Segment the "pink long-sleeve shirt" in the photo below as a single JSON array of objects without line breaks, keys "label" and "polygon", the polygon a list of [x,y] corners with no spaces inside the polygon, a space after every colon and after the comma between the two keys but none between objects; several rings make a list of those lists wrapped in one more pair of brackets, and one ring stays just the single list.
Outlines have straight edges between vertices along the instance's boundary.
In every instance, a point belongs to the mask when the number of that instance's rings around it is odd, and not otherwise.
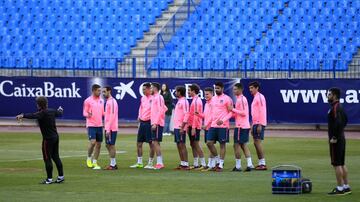
[{"label": "pink long-sleeve shirt", "polygon": [[113,132],[118,131],[118,106],[117,102],[113,97],[109,97],[106,102],[105,111],[104,122],[105,120],[105,131],[111,131]]},{"label": "pink long-sleeve shirt", "polygon": [[265,126],[267,125],[267,116],[266,101],[265,97],[259,92],[257,92],[254,96],[254,98],[252,102],[251,107],[252,123],[255,124],[259,124]]},{"label": "pink long-sleeve shirt", "polygon": [[232,111],[235,117],[235,124],[237,128],[249,129],[250,128],[249,117],[249,108],[247,99],[244,95],[240,95],[236,97],[236,102],[235,107]]},{"label": "pink long-sleeve shirt", "polygon": [[158,125],[163,127],[165,123],[165,113],[167,110],[167,108],[164,101],[163,96],[162,96],[158,93],[157,93],[153,95],[151,105],[151,125]]},{"label": "pink long-sleeve shirt", "polygon": [[[179,98],[175,107],[174,116],[174,129],[181,129],[183,124],[188,122],[189,114],[189,104],[186,98],[184,97],[180,98]],[[185,129],[187,124],[186,124],[184,129]]]},{"label": "pink long-sleeve shirt", "polygon": [[202,125],[202,118],[199,116],[195,114],[202,114],[203,112],[203,104],[200,98],[197,95],[192,98],[192,102],[190,106],[189,115],[189,121],[188,119],[189,127],[190,127],[198,129],[201,129]]},{"label": "pink long-sleeve shirt", "polygon": [[[104,101],[99,97],[90,96],[84,101],[83,108],[83,116],[86,117],[86,127],[103,127],[102,118],[104,114]],[[88,113],[92,113],[91,117],[87,117],[88,115]]]},{"label": "pink long-sleeve shirt", "polygon": [[151,117],[151,107],[152,97],[151,95],[147,96],[146,95],[142,96],[140,105],[139,109],[138,118],[142,121],[150,121]]},{"label": "pink long-sleeve shirt", "polygon": [[209,101],[206,101],[203,113],[198,115],[204,120],[204,122],[205,130],[209,130],[211,126],[211,120],[212,122],[211,117],[212,115],[211,110],[211,106],[210,104],[211,100],[207,100]]},{"label": "pink long-sleeve shirt", "polygon": [[[229,125],[229,120],[232,116],[232,112],[228,110],[228,106],[233,105],[233,103],[232,99],[228,96],[224,94],[220,95],[221,96],[216,95],[212,98],[211,103],[211,108],[212,118],[211,127],[218,128],[229,128],[230,124]],[[223,121],[223,124],[219,126],[217,123],[218,119],[219,120]]]}]

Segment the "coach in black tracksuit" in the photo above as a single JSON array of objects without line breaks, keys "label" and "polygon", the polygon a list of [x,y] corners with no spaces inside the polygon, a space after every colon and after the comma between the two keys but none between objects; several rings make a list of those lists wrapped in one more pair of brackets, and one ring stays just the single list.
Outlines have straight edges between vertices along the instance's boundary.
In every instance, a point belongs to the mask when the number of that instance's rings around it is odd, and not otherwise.
[{"label": "coach in black tracksuit", "polygon": [[42,182],[42,184],[49,184],[53,183],[52,178],[52,174],[53,168],[52,159],[55,163],[58,171],[58,177],[55,183],[60,183],[64,181],[63,166],[59,156],[59,136],[57,132],[55,118],[63,115],[63,110],[60,106],[57,110],[48,108],[48,102],[46,97],[37,97],[36,100],[38,111],[34,113],[21,114],[16,117],[18,120],[22,120],[22,118],[32,119],[36,119],[40,128],[43,137],[42,146],[42,152],[47,174],[47,179]]},{"label": "coach in black tracksuit", "polygon": [[328,94],[328,101],[331,106],[330,110],[328,112],[328,127],[329,145],[330,151],[331,163],[335,170],[337,182],[337,187],[333,189],[334,190],[327,194],[332,195],[337,195],[350,194],[351,190],[348,183],[348,179],[347,175],[348,173],[347,169],[345,165],[345,147],[346,143],[344,133],[344,129],[348,122],[346,113],[345,112],[340,104],[339,100],[340,96],[340,88],[330,88]]}]

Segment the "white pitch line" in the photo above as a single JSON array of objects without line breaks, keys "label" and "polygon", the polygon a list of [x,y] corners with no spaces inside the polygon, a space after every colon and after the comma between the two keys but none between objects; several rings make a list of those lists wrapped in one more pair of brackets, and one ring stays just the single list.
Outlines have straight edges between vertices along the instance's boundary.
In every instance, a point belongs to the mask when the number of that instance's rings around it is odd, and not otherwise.
[{"label": "white pitch line", "polygon": [[[0,163],[11,162],[17,162],[28,161],[43,160],[43,158],[34,158],[30,159],[20,159],[22,160],[18,159],[8,160],[0,161]],[[66,155],[64,156],[60,156],[61,159],[66,158],[81,157],[85,157],[88,155]],[[127,152],[125,151],[118,151],[115,153],[119,154],[123,154]],[[99,155],[104,155],[107,153],[102,153]],[[84,153],[86,153],[85,151]]]}]

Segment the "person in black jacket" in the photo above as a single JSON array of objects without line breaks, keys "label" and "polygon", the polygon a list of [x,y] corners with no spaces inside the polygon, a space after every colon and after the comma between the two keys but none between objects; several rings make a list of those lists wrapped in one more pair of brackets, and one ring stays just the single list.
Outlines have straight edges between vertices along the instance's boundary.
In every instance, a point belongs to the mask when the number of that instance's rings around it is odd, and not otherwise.
[{"label": "person in black jacket", "polygon": [[38,111],[33,113],[28,113],[24,114],[24,113],[17,115],[16,118],[18,121],[22,121],[23,118],[32,119],[36,119],[40,128],[43,139],[42,144],[42,152],[47,174],[47,179],[41,182],[41,184],[53,184],[52,176],[52,172],[53,168],[52,159],[55,163],[58,171],[58,175],[57,179],[54,183],[60,183],[64,182],[63,166],[61,160],[59,156],[59,137],[56,126],[55,118],[62,116],[63,112],[62,106],[57,109],[58,110],[48,108],[48,101],[46,97],[41,96],[36,98],[36,100]]},{"label": "person in black jacket", "polygon": [[345,142],[344,129],[348,122],[346,114],[339,101],[340,97],[340,88],[330,88],[328,91],[328,101],[331,106],[330,110],[328,112],[328,133],[331,163],[335,170],[337,182],[337,187],[327,194],[332,195],[339,195],[350,194],[351,191],[348,180],[348,171],[345,165]]},{"label": "person in black jacket", "polygon": [[172,132],[170,130],[170,125],[173,107],[173,100],[172,95],[167,84],[163,83],[165,84],[162,84],[161,95],[163,96],[165,103],[165,104],[168,109],[165,114],[165,120],[164,135],[171,135]]}]

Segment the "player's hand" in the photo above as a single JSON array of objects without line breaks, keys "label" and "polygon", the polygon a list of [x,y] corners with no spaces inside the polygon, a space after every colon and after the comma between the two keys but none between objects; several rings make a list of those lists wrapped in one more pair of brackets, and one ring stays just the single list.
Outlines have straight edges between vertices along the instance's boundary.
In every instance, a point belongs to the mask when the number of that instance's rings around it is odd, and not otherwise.
[{"label": "player's hand", "polygon": [[151,128],[153,130],[151,131],[156,131],[157,125],[155,124],[153,124]]},{"label": "player's hand", "polygon": [[262,129],[262,125],[258,125],[257,128],[256,133],[259,134],[261,133]]},{"label": "player's hand", "polygon": [[63,110],[62,106],[58,106],[60,107],[56,110],[62,113],[63,111]]},{"label": "player's hand", "polygon": [[221,126],[223,123],[223,121],[221,120],[219,120],[215,123],[219,126]]},{"label": "player's hand", "polygon": [[196,128],[192,128],[191,133],[192,136],[195,136],[196,134]]},{"label": "player's hand", "polygon": [[111,134],[111,132],[109,131],[105,131],[105,134],[107,138],[109,138]]},{"label": "player's hand", "polygon": [[330,143],[333,144],[337,143],[337,139],[333,137],[333,138],[330,139]]},{"label": "player's hand", "polygon": [[201,129],[206,130],[206,126],[205,125],[201,127],[203,128]]},{"label": "player's hand", "polygon": [[87,118],[91,118],[92,116],[92,112],[88,112],[88,114]]},{"label": "player's hand", "polygon": [[227,107],[228,111],[232,111],[234,107],[232,106],[234,105],[230,105]]},{"label": "player's hand", "polygon": [[185,132],[183,128],[181,127],[179,132],[181,133],[179,134],[183,134]]}]

